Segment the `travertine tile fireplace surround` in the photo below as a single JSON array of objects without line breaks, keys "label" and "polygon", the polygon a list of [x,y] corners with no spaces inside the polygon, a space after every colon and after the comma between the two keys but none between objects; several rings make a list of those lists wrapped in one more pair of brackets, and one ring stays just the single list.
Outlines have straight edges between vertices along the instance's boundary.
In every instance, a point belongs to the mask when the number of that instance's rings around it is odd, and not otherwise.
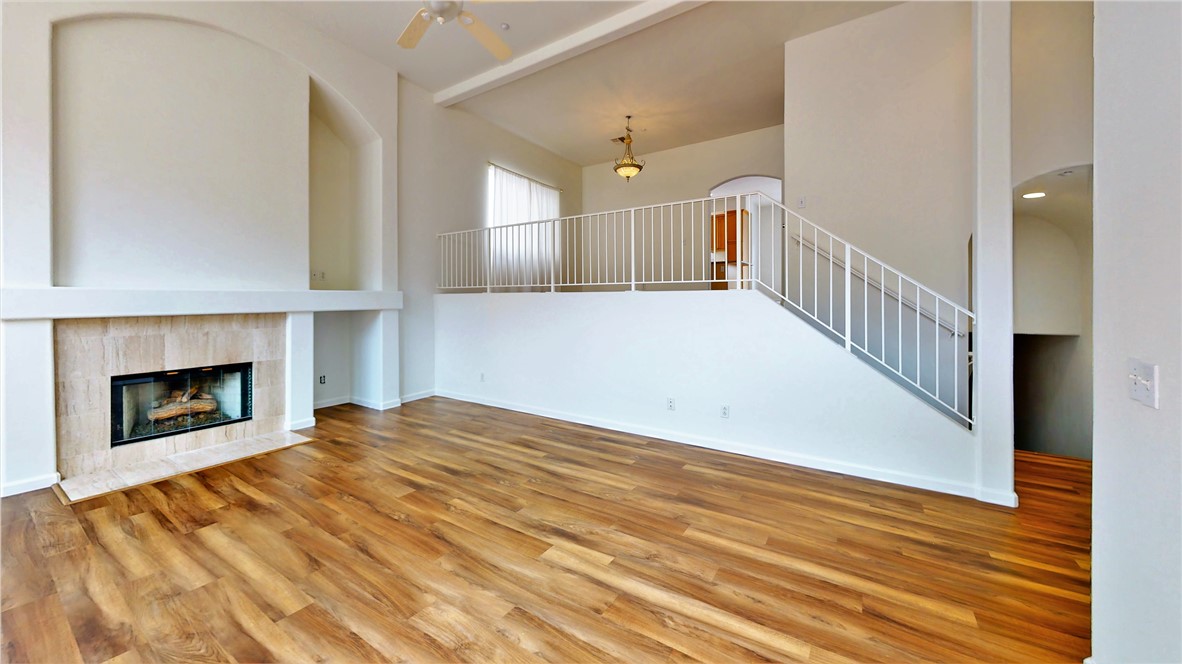
[{"label": "travertine tile fireplace surround", "polygon": [[[282,314],[240,314],[230,315],[176,316],[59,320],[54,323],[55,382],[58,473],[65,479],[138,465],[177,454],[280,431],[284,429],[286,316]],[[252,361],[253,365],[253,420],[112,447],[110,421],[112,376]]]}]

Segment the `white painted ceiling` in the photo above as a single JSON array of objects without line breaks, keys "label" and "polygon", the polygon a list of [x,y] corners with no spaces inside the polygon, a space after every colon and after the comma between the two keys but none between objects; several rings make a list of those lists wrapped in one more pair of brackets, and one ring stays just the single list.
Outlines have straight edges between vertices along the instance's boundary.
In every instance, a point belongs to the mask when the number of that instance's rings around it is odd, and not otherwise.
[{"label": "white painted ceiling", "polygon": [[[711,2],[461,102],[458,106],[583,166],[618,158],[623,150],[609,139],[622,134],[624,116],[632,113],[636,155],[643,160],[643,154],[781,124],[783,120],[783,42],[889,7],[893,2],[732,2]],[[455,23],[432,27],[414,51],[401,50],[394,41],[422,3],[415,2],[283,2],[278,6],[328,35],[390,65],[413,82],[434,93],[497,67],[498,63]],[[469,2],[465,7],[493,27],[507,21],[512,29],[500,33],[519,57],[637,4],[598,0],[553,2]]]},{"label": "white painted ceiling", "polygon": [[[415,49],[401,49],[395,41],[424,3],[416,1],[370,2],[346,0],[342,1],[278,2],[273,4],[332,38],[346,44],[396,69],[403,77],[434,93],[502,64],[485,50],[455,21],[442,25],[432,25]],[[491,27],[513,50],[515,58],[637,4],[633,2],[597,1],[467,2],[465,8]],[[500,29],[500,23],[509,23],[510,29],[506,31]]]},{"label": "white painted ceiling", "polygon": [[[1092,222],[1092,165],[1083,165],[1061,169],[1035,177],[1014,188],[1014,214],[1038,217],[1054,224],[1069,232],[1090,230]],[[1031,192],[1044,192],[1047,196],[1037,199],[1023,199],[1022,195]]]}]

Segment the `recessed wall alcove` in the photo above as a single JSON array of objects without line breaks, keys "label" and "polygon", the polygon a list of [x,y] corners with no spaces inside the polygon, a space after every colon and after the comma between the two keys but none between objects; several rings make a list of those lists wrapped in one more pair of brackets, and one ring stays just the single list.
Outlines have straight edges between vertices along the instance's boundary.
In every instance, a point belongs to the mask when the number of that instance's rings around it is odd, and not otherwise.
[{"label": "recessed wall alcove", "polygon": [[347,100],[323,83],[311,77],[309,95],[309,194],[310,288],[320,290],[372,290],[380,288],[380,272],[381,140]]}]

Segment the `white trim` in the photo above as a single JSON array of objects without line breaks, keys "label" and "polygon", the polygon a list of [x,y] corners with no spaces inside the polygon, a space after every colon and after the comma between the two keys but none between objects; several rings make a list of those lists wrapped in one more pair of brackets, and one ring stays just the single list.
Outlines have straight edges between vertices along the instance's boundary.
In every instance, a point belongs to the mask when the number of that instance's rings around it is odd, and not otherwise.
[{"label": "white trim", "polygon": [[286,430],[293,431],[307,428],[314,427],[316,423],[316,419],[314,418],[309,418],[292,422],[285,422],[284,427]]},{"label": "white trim", "polygon": [[432,99],[438,106],[451,106],[561,62],[695,8],[706,3],[699,1],[662,0],[649,0],[531,51],[520,55],[504,64],[453,85],[435,94]]},{"label": "white trim", "polygon": [[986,498],[976,485],[965,483],[951,482],[934,477],[884,470],[880,468],[853,464],[817,456],[797,454],[713,438],[559,411],[442,390],[436,390],[439,396],[618,431],[662,439],[679,443],[815,469],[961,496],[1009,506],[1016,506],[1016,495],[1012,504],[992,500],[993,496]]},{"label": "white trim", "polygon": [[1014,508],[1018,507],[1019,501],[1017,493],[1013,491],[1000,491],[989,489],[982,487],[978,492],[977,499],[981,501],[1002,506]]},{"label": "white trim", "polygon": [[54,472],[55,473],[46,474],[13,482],[5,483],[0,489],[0,496],[7,497],[53,486],[61,481],[60,473]]},{"label": "white trim", "polygon": [[350,397],[333,397],[330,398],[314,401],[313,408],[317,409],[339,405],[352,402]]},{"label": "white trim", "polygon": [[0,320],[126,317],[336,311],[389,310],[402,309],[404,296],[400,291],[265,290],[226,291],[111,289],[72,287],[50,287],[46,288],[5,288],[0,291]]},{"label": "white trim", "polygon": [[413,393],[401,395],[401,401],[403,404],[422,399],[435,396],[436,392],[432,389],[429,389]]},{"label": "white trim", "polygon": [[396,399],[380,403],[372,400],[355,397],[351,397],[349,401],[354,404],[375,410],[387,410],[398,407],[402,405],[402,400]]}]

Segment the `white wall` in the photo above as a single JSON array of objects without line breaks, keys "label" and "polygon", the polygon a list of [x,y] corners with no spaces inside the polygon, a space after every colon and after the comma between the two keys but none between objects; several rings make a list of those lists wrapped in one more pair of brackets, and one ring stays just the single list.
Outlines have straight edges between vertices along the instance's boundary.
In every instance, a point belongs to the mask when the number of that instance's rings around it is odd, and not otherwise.
[{"label": "white wall", "polygon": [[332,290],[357,288],[353,256],[355,220],[354,182],[356,177],[355,161],[349,146],[316,113],[309,116],[309,218],[310,270],[314,273],[323,273],[325,279],[311,278],[311,288]]},{"label": "white wall", "polygon": [[1057,225],[1034,216],[1015,216],[1014,224],[1014,332],[1018,334],[1079,335],[1082,329],[1082,291],[1091,284],[1082,280],[1081,257],[1071,237]]},{"label": "white wall", "polygon": [[54,29],[54,268],[56,285],[124,288],[189,289],[299,288],[307,284],[308,86],[306,71],[282,55],[229,33],[178,21],[143,18],[112,18],[62,23]]},{"label": "white wall", "polygon": [[[967,304],[967,262],[965,249],[973,224],[973,110],[971,28],[969,3],[906,3],[785,43],[784,198],[795,211],[871,253],[963,306]],[[804,210],[794,207],[801,196],[807,198]]]},{"label": "white wall", "polygon": [[582,211],[588,213],[708,197],[711,189],[722,182],[742,175],[760,175],[782,178],[784,165],[782,156],[783,126],[775,126],[653,153],[643,153],[643,134],[634,135],[633,147],[637,158],[646,162],[644,171],[627,182],[613,171],[613,161],[582,167]]},{"label": "white wall", "polygon": [[[1182,287],[1182,122],[1182,3],[1099,2],[1095,7],[1094,332],[1095,342],[1093,509],[1093,662],[1182,662]],[[1126,360],[1131,356],[1160,366],[1160,410],[1152,409],[1127,398]]]},{"label": "white wall", "polygon": [[[316,312],[314,316],[314,374],[316,378],[313,397],[315,409],[349,402],[352,395],[353,335],[352,322],[353,312]],[[323,385],[318,380],[323,376],[326,381]]]},{"label": "white wall", "polygon": [[402,394],[405,399],[429,395],[435,389],[434,295],[438,278],[439,251],[435,235],[441,232],[478,228],[484,225],[487,162],[492,162],[562,189],[559,208],[563,216],[579,213],[582,200],[580,167],[465,111],[437,107],[428,92],[402,78],[399,82],[400,200],[400,277],[405,296],[405,309],[401,326]]},{"label": "white wall", "polygon": [[[22,348],[52,348],[52,318],[288,312],[288,424],[306,426],[313,422],[313,311],[380,307],[377,354],[367,358],[381,369],[378,394],[386,403],[392,388],[397,393],[398,362],[388,343],[397,341],[397,289],[397,74],[388,67],[328,38],[266,3],[3,3],[3,98],[0,103],[4,147],[0,172],[0,332],[5,344],[0,380],[4,385],[31,383],[33,390],[0,389],[0,411],[23,416],[0,418],[0,492],[6,494],[48,486],[55,471],[53,411],[53,353],[23,352]],[[307,145],[310,78],[338,94],[377,137],[364,147],[374,165],[373,179],[364,183],[373,223],[360,241],[370,252],[358,257],[372,276],[372,293],[308,291]],[[68,104],[77,92],[99,95],[97,108],[67,107],[72,119],[90,118],[96,111],[110,112],[119,93],[142,102],[123,118],[107,115],[102,126],[83,125],[90,146],[101,146],[107,160],[75,173],[90,197],[86,206],[56,210],[53,177],[55,151],[78,152],[71,133],[64,147],[55,132],[54,99]],[[87,234],[102,226],[86,256],[64,261],[87,267],[87,284],[98,270],[97,258],[114,265],[131,251],[138,271],[119,284],[104,274],[98,287],[54,287],[55,250],[77,253],[84,243],[73,237],[55,238],[54,215],[64,211],[86,219]],[[133,24],[152,25],[125,35],[139,50],[125,49],[121,39],[92,53],[95,62],[70,60],[54,86],[54,33]],[[196,207],[215,217],[206,219],[218,240],[231,240],[230,255],[248,261],[230,266],[203,253],[178,254],[179,219]],[[158,76],[157,59],[194,88],[184,91],[166,79],[142,90],[121,90],[122,73]],[[178,37],[179,53],[213,58],[204,63],[147,47],[163,33],[186,35],[198,30],[200,38]],[[116,182],[109,190],[93,188],[110,161],[117,168],[136,166],[138,182]],[[168,148],[193,150],[190,162],[162,169],[168,179],[144,167],[151,160],[175,157]],[[177,134],[147,147],[127,131],[129,123],[157,135],[166,126]],[[177,102],[207,87],[228,84],[224,98],[197,99],[191,107]],[[229,210],[227,200],[252,213],[231,230],[219,212]],[[160,185],[142,197],[127,195],[127,186]],[[159,274],[163,257],[169,257],[168,272],[184,275],[173,281]],[[125,207],[114,210],[90,205],[91,198],[110,207],[118,194]],[[209,125],[237,133],[237,147]],[[296,101],[289,105],[276,102],[276,87]],[[71,52],[78,42],[66,38],[58,50]],[[285,164],[272,149],[292,152]],[[226,181],[227,173],[238,173],[247,181]],[[299,132],[289,131],[294,116],[300,117]],[[118,129],[103,145],[101,131]],[[170,98],[142,94],[166,89]],[[287,84],[298,72],[299,91]],[[258,126],[260,114],[276,127]],[[259,201],[239,199],[257,190]],[[110,65],[98,72],[92,66],[101,61]],[[90,160],[100,150],[81,152]],[[211,199],[193,202],[196,193]],[[243,117],[218,116],[217,110]],[[164,206],[161,191],[172,199]],[[110,62],[117,54],[128,61]]]},{"label": "white wall", "polygon": [[1012,180],[1015,185],[1038,175],[1064,167],[1092,163],[1092,95],[1093,91],[1092,32],[1093,2],[1015,2],[1012,6],[1013,155]]},{"label": "white wall", "polygon": [[[763,296],[751,291],[695,291],[677,292],[436,295],[437,378],[439,394],[797,464],[966,495],[974,495],[975,436],[926,405]],[[719,418],[721,405],[730,405],[730,419]],[[667,397],[676,399],[676,411],[665,410]]]}]

